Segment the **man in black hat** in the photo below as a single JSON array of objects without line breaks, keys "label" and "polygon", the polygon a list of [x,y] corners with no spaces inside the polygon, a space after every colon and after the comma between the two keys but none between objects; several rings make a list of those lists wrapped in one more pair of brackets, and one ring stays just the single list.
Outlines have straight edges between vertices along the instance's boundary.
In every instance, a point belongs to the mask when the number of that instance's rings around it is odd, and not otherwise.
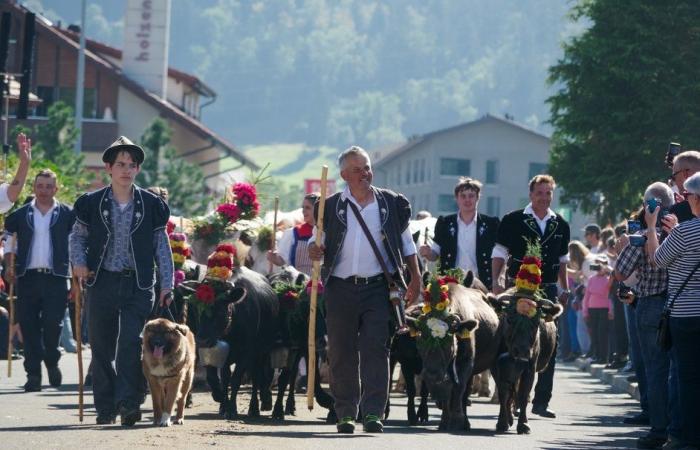
[{"label": "man in black hat", "polygon": [[75,203],[76,222],[70,237],[70,256],[74,274],[87,283],[88,313],[88,330],[92,353],[92,366],[93,392],[98,424],[114,424],[117,411],[121,416],[121,424],[130,426],[141,419],[140,405],[145,398],[144,383],[141,365],[141,332],[153,306],[155,278],[154,261],[158,266],[161,283],[159,304],[170,303],[169,296],[173,286],[173,261],[166,232],[169,210],[164,201],[155,195],[134,185],[134,181],[144,160],[144,151],[123,135],[103,153],[104,168],[111,178],[111,184],[104,188],[81,196]]}]

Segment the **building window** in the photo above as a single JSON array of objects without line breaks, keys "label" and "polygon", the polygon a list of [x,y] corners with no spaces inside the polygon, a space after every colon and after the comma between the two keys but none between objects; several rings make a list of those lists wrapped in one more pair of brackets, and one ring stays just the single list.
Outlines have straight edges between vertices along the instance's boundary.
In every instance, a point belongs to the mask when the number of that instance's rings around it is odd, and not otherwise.
[{"label": "building window", "polygon": [[[83,107],[83,118],[99,118],[97,112],[97,92],[95,88],[84,88]],[[58,101],[62,101],[73,108],[75,108],[76,94],[76,89],[73,87],[59,87]]]},{"label": "building window", "polygon": [[470,176],[470,160],[466,159],[448,158],[441,158],[440,170],[440,174],[444,176]]},{"label": "building window", "polygon": [[36,108],[35,116],[46,117],[48,114],[48,108],[54,103],[55,99],[55,95],[56,91],[53,86],[37,86],[37,95],[42,101]]},{"label": "building window", "polygon": [[438,198],[438,208],[439,212],[447,212],[452,211],[456,209],[455,200],[454,196],[450,194],[440,194]]},{"label": "building window", "polygon": [[491,216],[496,216],[496,217],[500,216],[500,198],[498,197],[494,197],[490,196],[486,198],[487,202],[487,214]]},{"label": "building window", "polygon": [[413,181],[414,183],[418,183],[419,181],[419,167],[420,161],[416,159],[416,160],[413,161]]},{"label": "building window", "polygon": [[405,184],[408,185],[410,184],[411,180],[411,163],[410,161],[406,161],[405,163],[406,167],[405,176]]},{"label": "building window", "polygon": [[419,180],[421,183],[425,182],[425,171],[426,163],[425,159],[421,159],[420,162],[420,175]]},{"label": "building window", "polygon": [[498,171],[499,167],[498,160],[490,160],[486,162],[486,175],[485,180],[486,184],[498,184]]},{"label": "building window", "polygon": [[535,176],[541,174],[547,174],[548,169],[548,165],[545,163],[529,163],[529,172],[528,181],[532,179]]},{"label": "building window", "polygon": [[396,167],[396,177],[395,182],[397,186],[400,186],[401,184],[401,163],[399,162]]}]

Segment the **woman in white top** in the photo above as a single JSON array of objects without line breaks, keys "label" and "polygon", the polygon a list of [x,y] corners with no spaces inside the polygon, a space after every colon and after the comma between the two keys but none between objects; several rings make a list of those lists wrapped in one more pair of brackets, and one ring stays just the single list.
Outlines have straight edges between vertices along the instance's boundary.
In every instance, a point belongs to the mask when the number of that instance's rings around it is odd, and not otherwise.
[{"label": "woman in white top", "polygon": [[312,262],[308,254],[308,247],[309,241],[312,235],[314,224],[314,206],[319,197],[316,193],[306,194],[302,203],[303,223],[294,227],[287,229],[283,234],[279,241],[276,251],[268,251],[268,261],[278,266],[291,265],[301,272],[311,276]]}]

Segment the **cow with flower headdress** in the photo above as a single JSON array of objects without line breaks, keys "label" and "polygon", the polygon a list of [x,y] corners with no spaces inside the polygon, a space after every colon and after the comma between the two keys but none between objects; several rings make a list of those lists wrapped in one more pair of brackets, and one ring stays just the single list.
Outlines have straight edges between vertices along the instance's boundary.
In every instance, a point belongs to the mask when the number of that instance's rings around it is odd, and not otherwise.
[{"label": "cow with flower headdress", "polygon": [[496,428],[498,432],[506,432],[514,422],[512,409],[513,403],[519,412],[517,428],[518,434],[530,434],[526,409],[528,398],[534,382],[535,374],[545,370],[554,353],[556,342],[556,327],[553,320],[563,312],[562,306],[545,299],[540,290],[542,265],[539,244],[535,242],[528,242],[527,250],[515,279],[515,286],[497,297],[489,297],[500,314],[498,334],[501,346],[497,363],[493,371],[497,386],[500,405],[500,412]]},{"label": "cow with flower headdress", "polygon": [[464,287],[463,282],[464,274],[458,269],[448,270],[445,275],[431,275],[423,294],[423,304],[420,310],[416,310],[406,318],[412,335],[416,337],[418,351],[423,362],[422,377],[436,402],[442,411],[439,429],[446,431],[469,430],[470,426],[466,411],[467,388],[473,375],[491,368],[497,355],[498,343],[496,336],[498,325],[498,318],[495,312],[486,301],[486,294],[480,290]]},{"label": "cow with flower headdress", "polygon": [[[270,354],[279,326],[279,306],[276,295],[265,278],[261,275],[237,264],[236,249],[231,243],[216,245],[214,252],[208,257],[206,275],[202,281],[184,281],[175,289],[184,297],[187,304],[187,323],[195,332],[199,360],[206,368],[208,383],[211,387],[214,400],[220,403],[219,411],[227,420],[238,416],[236,400],[243,376],[248,372],[252,381],[252,392],[248,415],[252,417],[258,417],[261,410],[272,409],[272,400],[269,388],[271,380]],[[235,363],[235,369],[231,374],[231,367]],[[258,399],[258,392],[262,402],[261,406]]]}]

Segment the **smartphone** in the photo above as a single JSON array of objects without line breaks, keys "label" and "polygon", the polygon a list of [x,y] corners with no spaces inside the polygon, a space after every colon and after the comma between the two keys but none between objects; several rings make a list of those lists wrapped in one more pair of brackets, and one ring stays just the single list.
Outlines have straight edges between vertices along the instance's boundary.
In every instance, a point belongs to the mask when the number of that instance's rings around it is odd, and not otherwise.
[{"label": "smartphone", "polygon": [[682,147],[680,143],[670,142],[668,148],[666,155],[666,164],[670,169],[673,165],[673,161],[676,156],[682,152]]},{"label": "smartphone", "polygon": [[589,266],[591,271],[597,271],[601,270],[602,266],[599,264],[590,264],[590,266]]},{"label": "smartphone", "polygon": [[647,210],[650,214],[653,213],[656,208],[661,204],[660,200],[659,200],[655,198],[652,198],[647,200],[646,205],[647,203]]},{"label": "smartphone", "polygon": [[634,234],[640,231],[641,229],[641,222],[637,220],[628,220],[627,223],[627,233],[630,235]]}]

